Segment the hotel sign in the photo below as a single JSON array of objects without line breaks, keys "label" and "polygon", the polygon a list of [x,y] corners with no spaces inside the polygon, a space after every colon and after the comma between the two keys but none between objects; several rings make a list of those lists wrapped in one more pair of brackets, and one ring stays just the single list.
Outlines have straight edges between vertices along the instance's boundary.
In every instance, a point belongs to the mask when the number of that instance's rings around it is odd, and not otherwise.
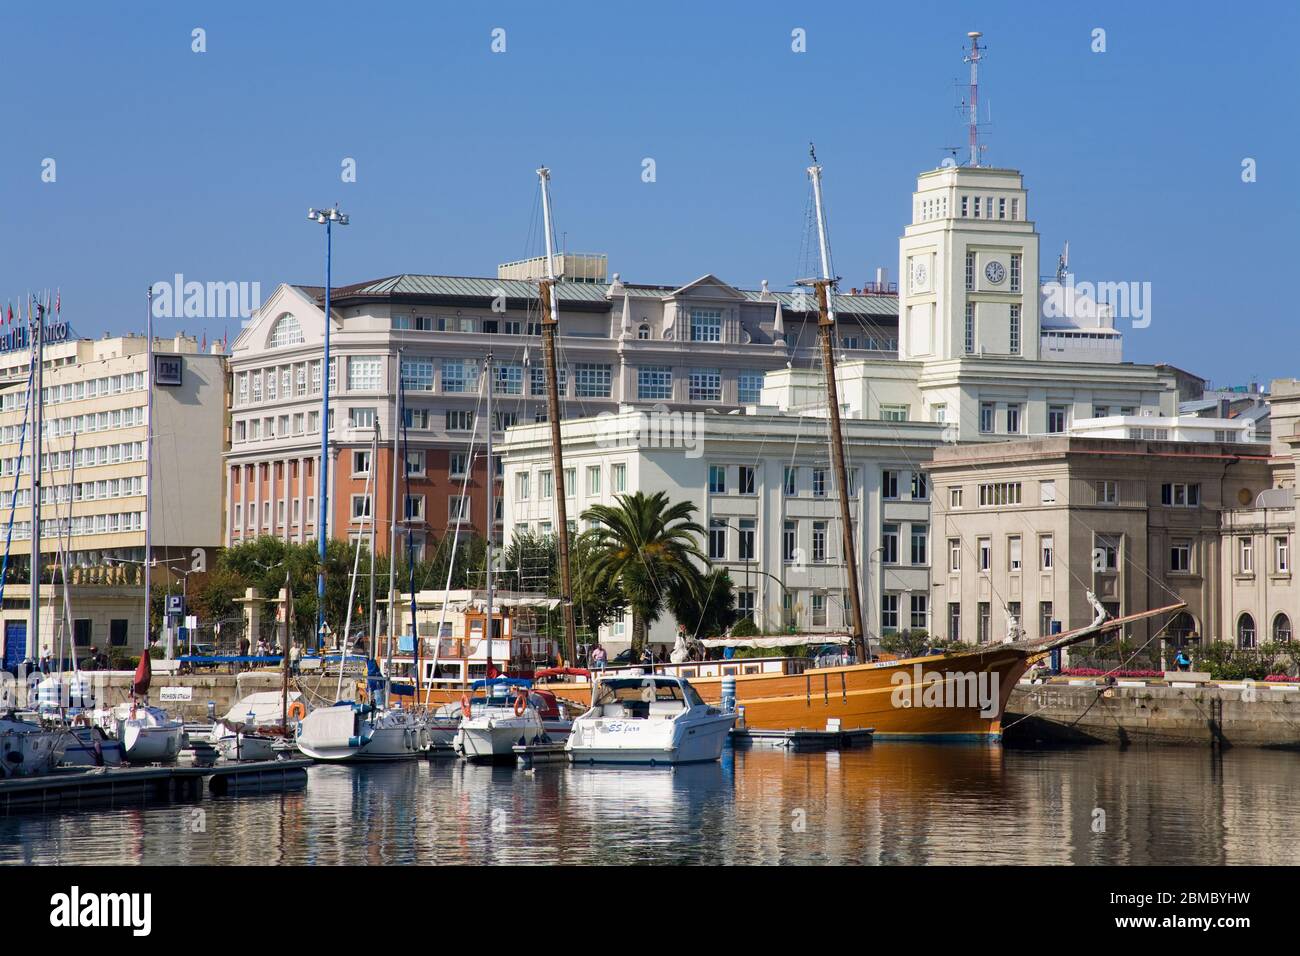
[{"label": "hotel sign", "polygon": [[183,358],[178,355],[154,355],[154,380],[157,385],[164,386],[182,386],[183,366]]},{"label": "hotel sign", "polygon": [[[0,336],[0,354],[30,348],[30,332],[27,326],[16,325],[11,327]],[[44,344],[62,343],[70,337],[69,323],[60,321],[46,324],[43,334]]]}]

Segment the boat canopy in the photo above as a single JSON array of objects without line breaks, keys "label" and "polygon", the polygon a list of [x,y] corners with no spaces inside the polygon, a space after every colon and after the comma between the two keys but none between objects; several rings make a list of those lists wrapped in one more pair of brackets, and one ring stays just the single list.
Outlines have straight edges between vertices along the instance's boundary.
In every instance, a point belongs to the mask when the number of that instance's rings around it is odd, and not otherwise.
[{"label": "boat canopy", "polygon": [[492,679],[481,679],[473,682],[470,686],[470,690],[478,690],[491,685],[504,685],[513,687],[528,688],[532,687],[532,681],[527,679],[500,676]]},{"label": "boat canopy", "polygon": [[787,646],[805,644],[828,645],[846,645],[851,643],[851,637],[846,634],[820,633],[804,633],[773,636],[704,639],[700,642],[707,648],[727,647],[740,648],[756,648],[769,649]]}]

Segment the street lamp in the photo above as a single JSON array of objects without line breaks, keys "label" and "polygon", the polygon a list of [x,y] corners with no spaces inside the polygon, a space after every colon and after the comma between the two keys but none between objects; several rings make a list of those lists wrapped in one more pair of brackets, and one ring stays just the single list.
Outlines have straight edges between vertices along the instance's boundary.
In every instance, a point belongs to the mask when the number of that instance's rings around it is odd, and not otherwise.
[{"label": "street lamp", "polygon": [[349,223],[349,217],[341,212],[336,204],[330,209],[309,208],[308,220],[326,226],[326,280],[325,289],[323,355],[321,372],[322,376],[322,403],[320,419],[321,435],[321,452],[318,470],[318,515],[317,519],[319,568],[317,578],[318,612],[318,629],[324,629],[325,583],[327,539],[326,521],[328,502],[328,455],[329,383],[332,275],[332,227],[336,223],[342,226]]}]

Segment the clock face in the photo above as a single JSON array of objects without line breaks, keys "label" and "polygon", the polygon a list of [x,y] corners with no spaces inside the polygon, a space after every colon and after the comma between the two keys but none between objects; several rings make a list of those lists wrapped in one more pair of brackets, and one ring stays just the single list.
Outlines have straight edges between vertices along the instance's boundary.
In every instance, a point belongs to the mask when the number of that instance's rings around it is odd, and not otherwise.
[{"label": "clock face", "polygon": [[913,264],[913,284],[917,287],[923,287],[927,279],[927,270],[923,260],[916,260]]},{"label": "clock face", "polygon": [[986,266],[985,273],[987,280],[994,284],[999,284],[1005,279],[1005,270],[1002,264],[996,261],[992,261]]}]

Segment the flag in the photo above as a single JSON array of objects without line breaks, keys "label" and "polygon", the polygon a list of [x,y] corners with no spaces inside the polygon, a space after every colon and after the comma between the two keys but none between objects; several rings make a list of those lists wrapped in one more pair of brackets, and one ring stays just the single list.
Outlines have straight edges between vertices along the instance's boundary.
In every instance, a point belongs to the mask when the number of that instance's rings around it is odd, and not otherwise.
[{"label": "flag", "polygon": [[207,351],[207,346],[206,331],[202,335],[201,348],[201,352],[206,353]]},{"label": "flag", "polygon": [[148,647],[147,646],[141,657],[135,672],[131,688],[132,694],[142,696],[147,694],[151,681],[151,661]]},{"label": "flag", "polygon": [[56,315],[56,319],[59,315],[61,310],[61,290],[56,290],[55,304],[54,308]]}]

